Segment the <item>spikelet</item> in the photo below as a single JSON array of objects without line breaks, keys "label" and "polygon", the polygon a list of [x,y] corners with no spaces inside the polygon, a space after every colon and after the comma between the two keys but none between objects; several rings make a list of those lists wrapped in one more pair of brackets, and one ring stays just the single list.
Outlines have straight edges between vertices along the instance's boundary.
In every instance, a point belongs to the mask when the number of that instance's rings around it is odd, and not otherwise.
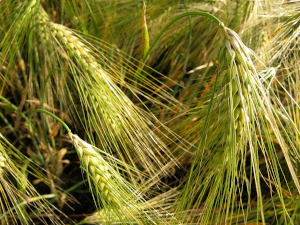
[{"label": "spikelet", "polygon": [[223,31],[225,36],[227,67],[227,76],[228,84],[225,90],[224,96],[226,96],[225,101],[229,102],[228,107],[232,106],[233,112],[234,125],[236,136],[237,143],[239,139],[242,133],[249,122],[249,114],[251,114],[249,107],[250,97],[253,88],[257,83],[257,72],[251,58],[254,54],[252,50],[245,46],[238,35],[232,30],[228,28],[224,27]]},{"label": "spikelet", "polygon": [[[92,76],[96,75],[95,79],[99,79],[93,83],[93,87],[87,88],[83,91],[86,101],[91,103],[96,112],[101,112],[101,114],[107,122],[107,123],[114,132],[119,132],[118,128],[121,124],[120,119],[120,115],[117,111],[113,105],[113,100],[109,101],[107,96],[110,95],[107,93],[115,91],[111,89],[104,82],[104,80],[111,82],[109,78],[99,65],[93,55],[89,53],[90,50],[81,42],[78,39],[71,31],[67,30],[64,26],[57,24],[51,24],[52,34],[62,42],[68,50],[69,55],[76,60],[78,64],[84,69],[83,73],[87,73]],[[108,113],[107,110],[103,110],[100,108],[108,108],[113,110],[113,113]],[[99,96],[105,101],[99,102],[97,96]],[[96,84],[101,81],[101,84]],[[92,91],[93,89],[98,91]],[[127,116],[131,116],[128,113]]]},{"label": "spikelet", "polygon": [[[46,48],[53,46],[46,43],[49,41],[50,37],[49,38],[49,33],[46,26],[46,22],[50,21],[50,19],[48,15],[42,7],[40,4],[37,8],[34,20],[36,21],[34,22],[40,25],[36,28],[36,31],[40,39],[40,41],[43,47],[48,47]],[[40,23],[42,24],[39,24]]]},{"label": "spikelet", "polygon": [[36,9],[37,9],[37,6],[39,6],[39,2],[41,1],[37,0],[32,0],[30,1],[25,1],[23,5],[22,4],[23,10],[24,11],[20,13],[21,17],[21,21],[26,20],[29,15],[34,14]]},{"label": "spikelet", "polygon": [[[44,96],[40,96],[45,99],[39,99],[42,101],[55,109],[58,106],[54,104],[56,95],[64,107],[66,104],[66,94],[64,90],[65,77],[63,77],[56,71],[52,68],[59,68],[60,61],[57,57],[53,57],[53,53],[55,50],[55,44],[51,38],[51,34],[46,24],[51,19],[41,5],[36,6],[36,13],[34,14],[34,18],[32,22],[34,29],[31,33],[33,37],[28,41],[31,41],[31,46],[36,46],[36,54],[33,54],[33,60],[37,61],[44,65],[41,69],[41,71],[37,77],[40,83],[45,85]],[[30,66],[31,73],[35,73],[35,70]],[[35,91],[33,88],[32,90],[33,94]],[[56,88],[52,88],[55,84]],[[30,85],[33,87],[35,85]],[[51,64],[48,62],[51,61]],[[36,37],[34,37],[35,33]]]}]

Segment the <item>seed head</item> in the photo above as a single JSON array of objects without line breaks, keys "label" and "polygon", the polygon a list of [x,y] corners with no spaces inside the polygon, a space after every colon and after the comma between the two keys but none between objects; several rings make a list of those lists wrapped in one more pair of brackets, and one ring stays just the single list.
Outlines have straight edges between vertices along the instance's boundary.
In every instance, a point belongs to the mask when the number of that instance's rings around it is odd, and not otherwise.
[{"label": "seed head", "polygon": [[88,144],[76,135],[69,133],[69,135],[72,140],[75,147],[77,151],[83,167],[86,172],[87,172],[91,179],[94,184],[95,188],[97,188],[102,192],[102,196],[106,196],[106,200],[102,199],[102,201],[111,202],[119,204],[119,200],[116,197],[119,195],[115,193],[114,189],[117,185],[114,178],[112,177],[116,177],[116,173],[113,173],[112,170],[105,161],[103,157],[94,149],[92,145]]}]

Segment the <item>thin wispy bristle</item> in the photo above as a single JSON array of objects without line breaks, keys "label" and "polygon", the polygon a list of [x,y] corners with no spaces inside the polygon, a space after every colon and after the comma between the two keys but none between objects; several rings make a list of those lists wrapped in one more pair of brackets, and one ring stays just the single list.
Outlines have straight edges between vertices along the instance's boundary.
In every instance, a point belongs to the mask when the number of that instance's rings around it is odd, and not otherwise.
[{"label": "thin wispy bristle", "polygon": [[62,223],[123,224],[299,224],[300,166],[300,82],[299,43],[300,25],[299,1],[266,0],[260,1],[228,1],[158,0],[148,1],[126,0],[102,1],[0,0],[0,134],[0,184],[0,224],[58,224]]},{"label": "thin wispy bristle", "polygon": [[[46,199],[50,196],[43,196],[39,194],[27,178],[21,171],[21,168],[17,165],[19,164],[16,160],[25,159],[20,152],[16,152],[7,145],[7,139],[0,141],[0,165],[1,169],[0,178],[0,196],[1,194],[0,209],[1,213],[0,220],[2,224],[23,224],[34,223],[31,213],[43,224],[48,224],[42,214],[48,215],[48,219],[54,224],[62,224],[62,221],[55,214],[56,208]],[[18,157],[14,160],[12,159],[13,154]],[[50,198],[54,198],[57,196],[53,194]]]},{"label": "thin wispy bristle", "polygon": [[[221,212],[219,207],[225,204],[232,204],[240,198],[248,198],[248,203],[235,203],[235,207],[241,208],[243,204],[249,204],[251,189],[246,180],[253,176],[253,182],[257,195],[257,208],[256,212],[261,221],[265,221],[265,215],[262,192],[262,186],[260,178],[262,163],[258,161],[259,153],[263,155],[263,163],[269,170],[266,176],[272,184],[276,184],[276,191],[280,197],[282,193],[281,187],[282,183],[279,178],[278,174],[285,175],[279,172],[278,160],[268,160],[276,154],[277,150],[272,143],[275,138],[282,151],[290,173],[293,178],[295,187],[299,190],[299,182],[296,178],[295,168],[289,155],[295,153],[295,147],[293,143],[287,142],[282,134],[282,122],[278,119],[279,113],[273,109],[271,100],[267,96],[271,95],[269,86],[264,80],[266,70],[258,71],[254,65],[253,60],[258,58],[253,51],[244,45],[237,33],[228,28],[221,26],[225,39],[225,47],[219,77],[207,98],[205,102],[197,109],[193,110],[188,120],[193,120],[200,117],[203,121],[195,121],[195,127],[190,128],[192,133],[194,128],[202,131],[198,133],[199,145],[195,152],[195,158],[193,162],[193,169],[190,174],[182,195],[183,202],[188,201],[187,196],[199,196],[196,203],[181,203],[178,208],[180,212],[183,208],[194,209],[203,203],[203,211],[201,215],[196,213],[186,217],[187,221],[201,223],[212,221],[211,217],[215,214],[213,222],[220,223],[228,220],[233,221],[230,215],[234,209],[225,208]],[[251,174],[246,177],[248,172],[246,165],[248,156],[250,158]],[[246,188],[244,193],[239,192],[241,187]],[[194,180],[206,180],[201,183],[194,182]],[[279,199],[284,205],[284,198]],[[212,198],[205,199],[206,194]],[[289,150],[288,145],[294,146]],[[219,124],[216,130],[215,124]],[[288,122],[293,124],[293,120]],[[244,212],[246,217],[248,212]]]}]

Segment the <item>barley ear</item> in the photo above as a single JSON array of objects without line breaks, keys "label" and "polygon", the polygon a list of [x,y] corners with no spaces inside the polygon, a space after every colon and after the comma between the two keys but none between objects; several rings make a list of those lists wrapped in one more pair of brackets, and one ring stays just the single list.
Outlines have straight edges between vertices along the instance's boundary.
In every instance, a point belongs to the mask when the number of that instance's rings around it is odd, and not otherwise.
[{"label": "barley ear", "polygon": [[153,224],[151,217],[147,214],[155,215],[156,218],[160,218],[156,211],[155,212],[149,204],[147,210],[144,209],[145,201],[141,194],[134,190],[131,184],[124,179],[118,171],[109,165],[101,155],[99,149],[98,149],[84,141],[76,135],[69,132],[69,135],[72,140],[81,162],[81,166],[88,176],[89,182],[96,206],[98,210],[102,208],[101,212],[101,216],[106,222],[121,221],[126,221],[126,222],[134,220],[143,223],[142,221],[148,221],[148,223]]},{"label": "barley ear", "polygon": [[176,159],[171,154],[167,145],[162,141],[160,137],[167,137],[158,129],[150,129],[154,125],[151,120],[154,116],[149,111],[145,111],[134,105],[131,101],[114,82],[114,77],[100,65],[102,54],[94,49],[76,33],[61,25],[50,22],[47,23],[52,35],[65,54],[70,67],[72,68],[74,81],[79,94],[82,99],[82,107],[84,112],[87,116],[84,122],[87,130],[95,130],[97,137],[101,143],[101,149],[111,154],[111,145],[117,153],[119,158],[126,159],[128,164],[133,165],[137,168],[141,166],[149,173],[156,176],[157,172],[164,173],[168,173],[165,165],[172,161],[177,163]]},{"label": "barley ear", "polygon": [[[224,28],[224,32],[226,39],[226,47],[228,51],[234,51],[236,56],[231,55],[229,59],[229,66],[231,86],[234,82],[238,84],[238,90],[236,93],[231,93],[232,99],[231,109],[233,109],[234,124],[237,144],[242,136],[244,141],[237,149],[238,152],[245,147],[248,143],[250,151],[254,176],[260,209],[261,216],[264,217],[264,213],[262,207],[262,200],[259,173],[260,172],[259,163],[256,158],[256,154],[260,151],[256,145],[259,141],[255,134],[269,134],[271,130],[266,130],[265,126],[270,127],[280,146],[294,182],[296,188],[300,193],[300,185],[290,157],[290,152],[295,150],[294,144],[287,140],[281,135],[286,128],[283,127],[281,121],[278,121],[278,112],[274,109],[274,105],[269,96],[268,95],[267,85],[263,84],[258,72],[253,62],[252,57],[256,57],[252,50],[245,46],[236,32],[228,28]],[[274,154],[276,151],[275,147],[265,146],[264,142],[271,142],[269,135],[262,143],[260,147],[265,154]],[[270,166],[273,170],[278,172],[277,166],[271,166],[266,158],[265,161],[266,165]],[[274,182],[277,182],[280,186],[281,181],[274,179]],[[237,93],[239,97],[235,98]],[[288,145],[286,141],[290,142]]]},{"label": "barley ear", "polygon": [[104,159],[99,153],[94,150],[92,146],[81,139],[76,135],[69,133],[70,138],[71,138],[79,156],[83,168],[88,174],[94,184],[99,190],[103,194],[101,194],[105,199],[101,199],[105,202],[109,203],[120,204],[119,200],[116,197],[120,196],[113,192],[118,188],[113,185],[117,185],[114,181],[113,175],[116,175],[111,173],[110,169]]}]

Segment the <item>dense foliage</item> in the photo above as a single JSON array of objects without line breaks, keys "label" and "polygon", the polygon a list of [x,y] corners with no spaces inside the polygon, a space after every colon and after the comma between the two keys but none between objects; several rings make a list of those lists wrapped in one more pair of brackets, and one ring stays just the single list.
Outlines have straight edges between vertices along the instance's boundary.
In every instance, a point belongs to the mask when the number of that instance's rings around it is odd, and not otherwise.
[{"label": "dense foliage", "polygon": [[189,0],[63,0],[0,0],[0,224],[300,224],[300,181],[300,114],[299,110],[300,88],[299,58],[300,1],[238,0],[193,1]]}]

